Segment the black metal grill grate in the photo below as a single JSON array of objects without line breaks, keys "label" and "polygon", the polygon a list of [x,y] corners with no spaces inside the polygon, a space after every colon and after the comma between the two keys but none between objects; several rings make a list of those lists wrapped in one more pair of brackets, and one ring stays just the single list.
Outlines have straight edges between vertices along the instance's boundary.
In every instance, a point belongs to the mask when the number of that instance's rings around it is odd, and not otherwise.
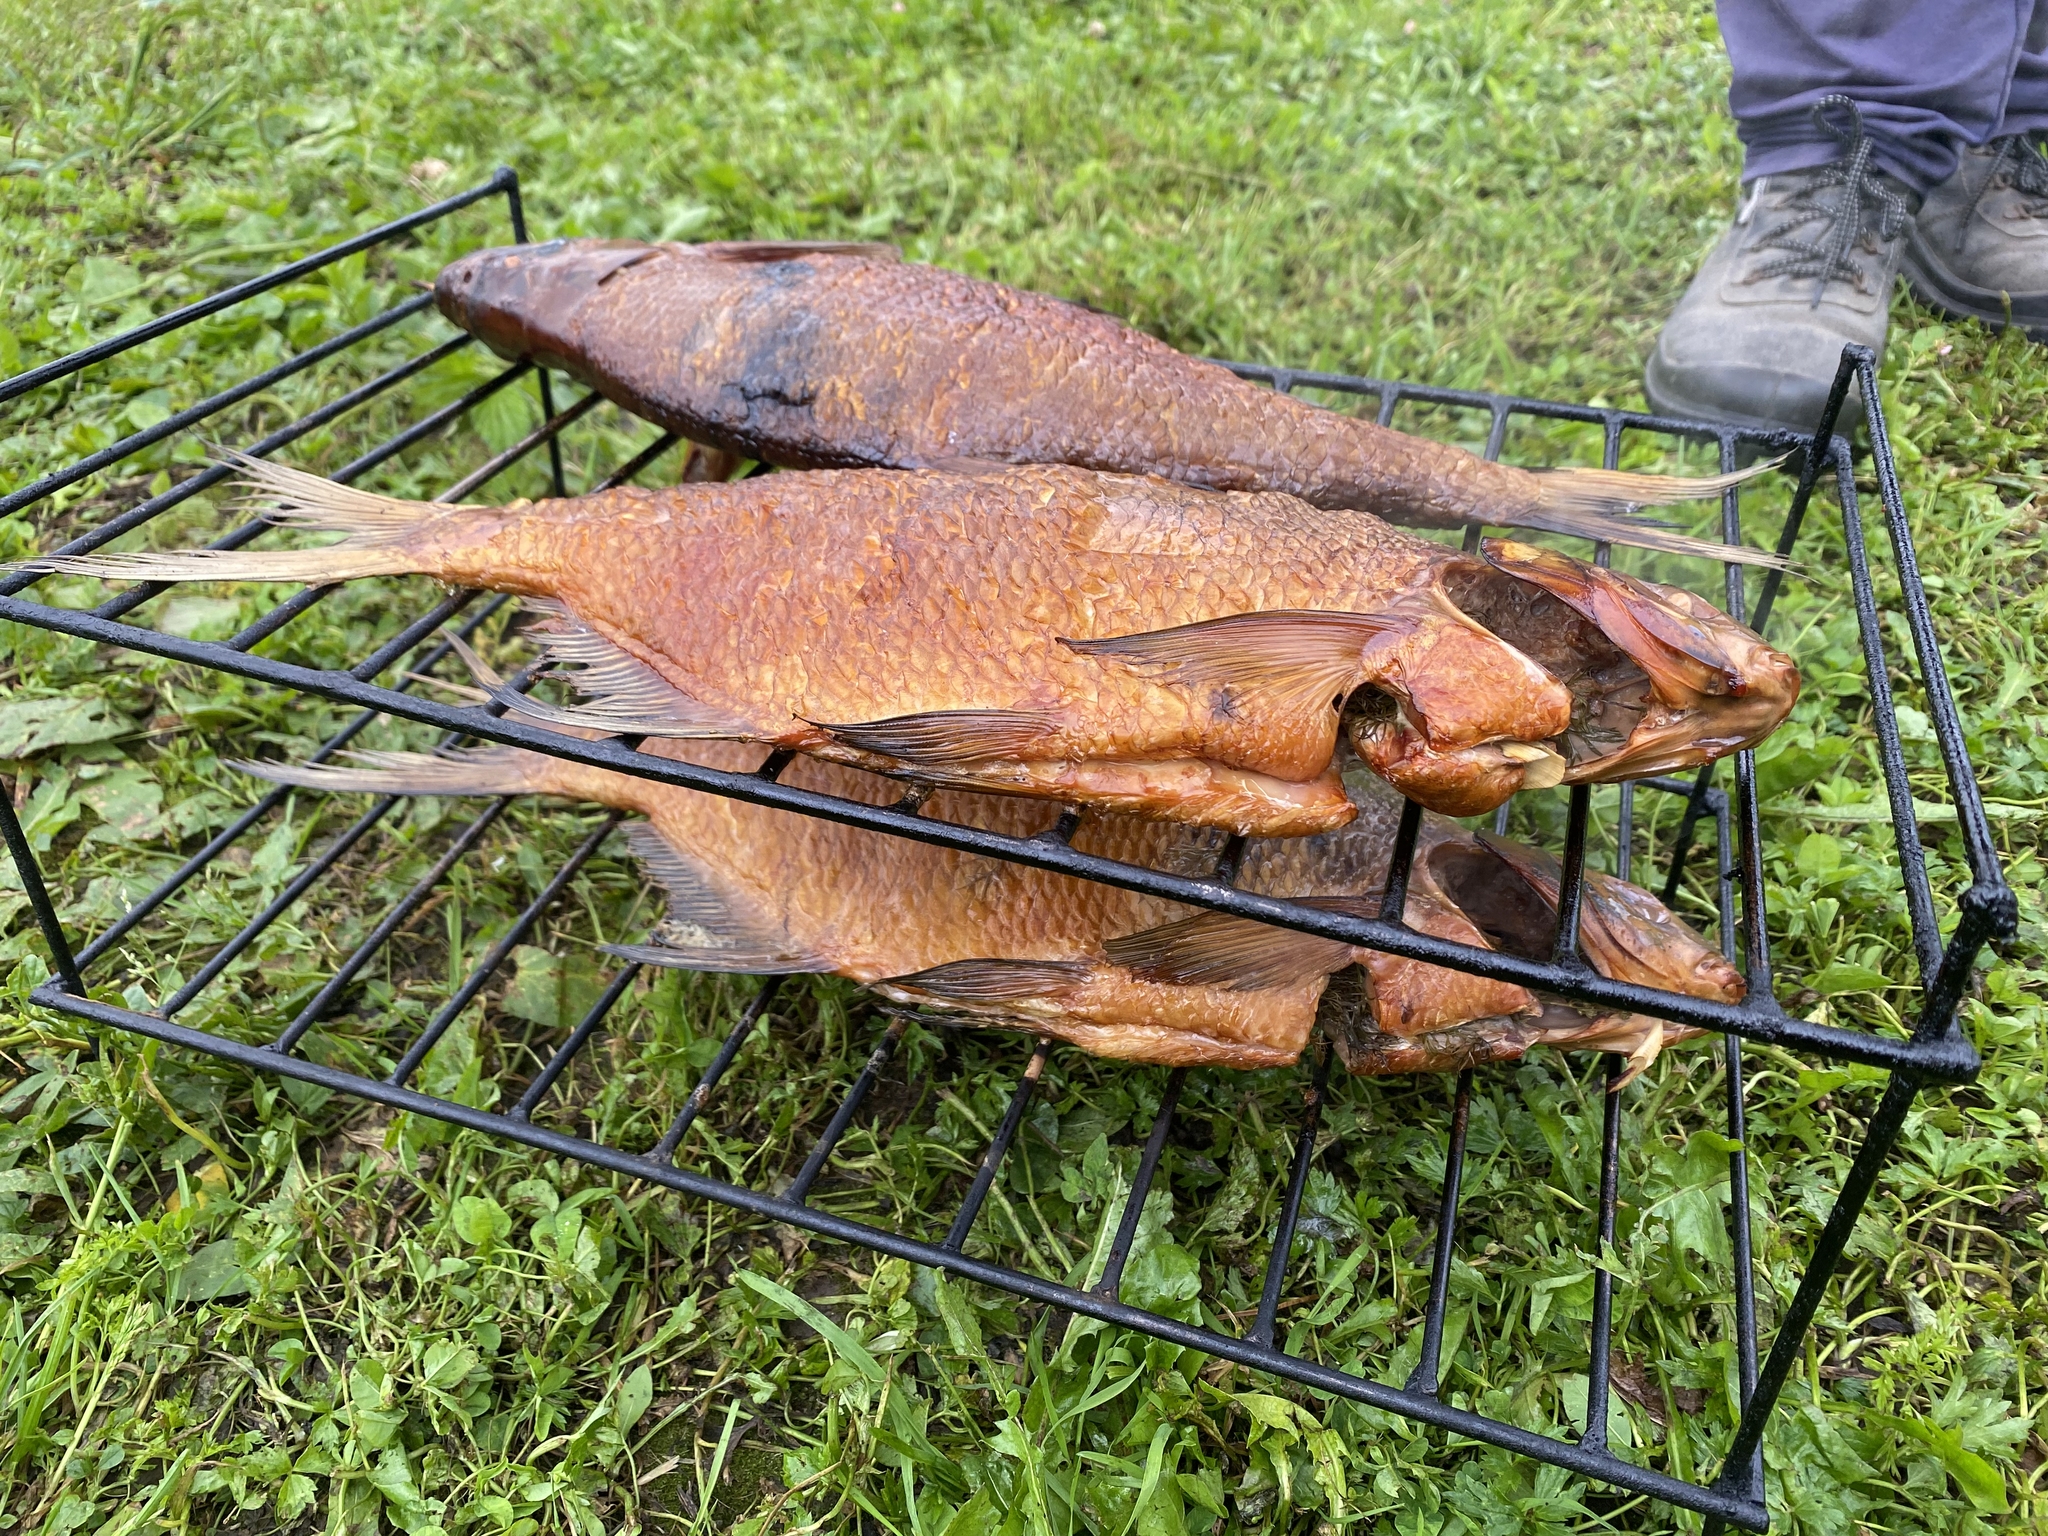
[{"label": "black metal grill grate", "polygon": [[[1623,1460],[1608,1448],[1606,1392],[1589,1389],[1584,1433],[1574,1442],[1545,1436],[1441,1402],[1437,1389],[1474,1073],[1457,1078],[1419,1365],[1399,1390],[1277,1348],[1275,1330],[1331,1067],[1326,1047],[1302,1067],[1308,1082],[1292,1168],[1254,1322],[1238,1337],[1145,1311],[1119,1299],[1123,1274],[1187,1072],[1170,1074],[1100,1278],[1086,1290],[968,1255],[964,1247],[1054,1048],[1036,1043],[963,1203],[937,1241],[854,1221],[809,1203],[814,1185],[903,1034],[904,1019],[892,1018],[790,1186],[776,1194],[677,1166],[678,1149],[776,994],[773,980],[759,989],[660,1141],[645,1151],[613,1147],[537,1125],[531,1117],[634,981],[638,966],[624,967],[504,1113],[477,1109],[408,1086],[427,1053],[546,913],[618,819],[602,820],[511,924],[380,1081],[295,1054],[368,964],[494,826],[506,802],[488,804],[271,1042],[255,1046],[174,1019],[399,804],[381,797],[152,1013],[89,998],[88,976],[124,938],[283,803],[287,789],[267,793],[106,930],[74,950],[9,801],[0,795],[0,825],[49,948],[55,977],[33,999],[57,1011],[497,1136],[964,1277],[1300,1382],[1749,1529],[1766,1530],[1759,1437],[1864,1203],[1921,1086],[1970,1080],[1978,1060],[1955,1020],[1975,955],[2015,923],[1939,654],[1878,405],[1873,356],[1846,351],[1823,429],[1810,443],[1605,409],[1251,365],[1231,366],[1274,387],[1376,397],[1382,424],[1405,405],[1486,412],[1488,457],[1500,455],[1514,419],[1597,426],[1611,468],[1626,432],[1716,443],[1725,469],[1744,451],[1806,449],[1779,546],[1789,552],[1819,480],[1833,473],[1925,1006],[1909,1040],[1788,1017],[1771,994],[1754,762],[1737,756],[1732,797],[1700,775],[1641,786],[1685,801],[1667,880],[1671,900],[1701,822],[1714,827],[1721,942],[1750,978],[1749,1000],[1728,1006],[1600,978],[1578,957],[1578,910],[1592,802],[1585,787],[1568,792],[1561,918],[1553,958],[1542,963],[1436,940],[1399,923],[1420,811],[1407,808],[1378,920],[1358,919],[1235,890],[1237,841],[1207,879],[1118,864],[1070,848],[1073,817],[1036,839],[1012,838],[924,818],[915,792],[895,807],[870,807],[780,785],[781,752],[754,774],[726,773],[636,753],[633,742],[573,742],[478,708],[443,706],[409,691],[451,653],[443,627],[472,635],[506,600],[449,594],[347,670],[319,670],[254,655],[255,646],[313,608],[334,588],[311,586],[224,642],[191,641],[123,621],[162,587],[136,586],[84,612],[25,598],[33,576],[0,583],[0,618],[234,674],[361,708],[313,757],[331,756],[382,715],[421,722],[460,738],[505,742],[688,787],[1079,876],[1724,1033],[1729,1137],[1744,1139],[1742,1039],[1888,1068],[1891,1078],[1767,1358],[1759,1365],[1744,1152],[1729,1157],[1735,1329],[1744,1412],[1716,1479],[1697,1485]],[[1858,382],[1871,411],[1875,468],[1904,607],[1973,878],[1945,943],[1924,867],[1847,443],[1831,430],[1848,387]],[[505,170],[476,188],[1,384],[0,404],[355,253],[392,241],[485,198],[505,196],[515,239],[526,239],[515,175]],[[17,512],[431,307],[424,294],[0,499],[0,516]],[[450,486],[439,499],[456,500],[544,447],[555,493],[564,492],[561,432],[600,402],[590,393],[558,412],[544,371],[537,375],[545,423]],[[243,449],[267,456],[392,390],[469,343],[459,337],[429,349]],[[352,481],[426,439],[535,369],[519,363],[418,420],[334,474]],[[66,551],[91,550],[162,515],[227,476],[218,466],[200,472],[72,540]],[[1620,1095],[1606,1095],[1596,1241],[1612,1242],[1618,1194]],[[1612,1275],[1596,1271],[1588,1382],[1608,1379]],[[1637,786],[1622,787],[1615,826],[1618,874],[1628,878]],[[678,442],[664,433],[602,482],[628,481]],[[1748,607],[1742,568],[1727,566],[1724,606],[1740,618]],[[1781,578],[1765,576],[1750,621],[1764,628]],[[1741,492],[1724,499],[1724,535],[1741,537]],[[255,522],[227,531],[214,547],[238,547],[265,531]]]}]

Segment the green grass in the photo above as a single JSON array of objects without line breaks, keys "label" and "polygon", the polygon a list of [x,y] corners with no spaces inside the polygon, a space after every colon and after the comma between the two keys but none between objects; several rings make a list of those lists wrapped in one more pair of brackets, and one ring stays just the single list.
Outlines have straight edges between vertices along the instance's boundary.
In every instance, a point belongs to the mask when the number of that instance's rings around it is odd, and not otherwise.
[{"label": "green grass", "polygon": [[[1228,7],[476,3],[69,7],[30,0],[0,13],[0,373],[11,373],[514,163],[537,233],[894,238],[912,255],[1099,303],[1194,351],[1627,404],[1656,325],[1729,208],[1737,160],[1710,10],[1637,4]],[[77,1026],[19,1004],[46,971],[10,869],[0,869],[9,1012],[0,1022],[0,1531],[679,1531],[1540,1533],[1699,1526],[1379,1415],[630,1183]],[[1921,1100],[1767,1440],[1771,1500],[1781,1530],[1971,1532],[2036,1527],[2048,1513],[2040,837],[2048,802],[2040,440],[2048,377],[2041,351],[1900,304],[1885,372],[1916,536],[2025,922],[2019,944],[1975,979],[1967,1014],[1988,1062],[1977,1084]],[[11,629],[0,671],[1,762],[74,932],[95,932],[253,797],[223,757],[303,753],[341,714],[217,676]],[[1895,1029],[1915,1008],[1896,860],[1861,810],[1880,797],[1838,532],[1816,526],[1775,624],[1804,667],[1808,693],[1761,768],[1782,997],[1801,1012]],[[1481,1076],[1444,1390],[1453,1400],[1554,1432],[1583,1410],[1598,1093],[1594,1063],[1552,1057]],[[1729,1431],[1731,1362],[1712,1056],[1675,1050],[1627,1098],[1617,1313],[1617,1429],[1650,1466],[1703,1476]],[[1393,1382],[1414,1362],[1448,1084],[1344,1083],[1328,1116],[1285,1311],[1295,1348]],[[370,265],[355,261],[0,412],[0,487],[12,487],[375,311],[503,222],[483,208]],[[1193,1077],[1129,1281],[1136,1300],[1231,1324],[1255,1299],[1300,1099],[1294,1074]],[[830,1209],[920,1231],[953,1206],[1024,1058],[1017,1039],[915,1028],[820,1190]],[[973,1239],[976,1249],[1062,1277],[1083,1273],[1128,1176],[1163,1077],[1061,1056]],[[584,810],[519,803],[308,1046],[319,1059],[376,1072],[596,821]],[[644,930],[648,901],[614,841],[425,1068],[426,1087],[477,1103],[531,1073],[600,980],[593,944]],[[763,1184],[792,1173],[880,1024],[854,988],[792,985],[687,1147],[693,1165]],[[477,807],[424,804],[400,811],[182,1017],[251,1040],[273,1033]],[[1766,1325],[1789,1294],[1881,1077],[1756,1049],[1752,1143]],[[627,1146],[650,1143],[729,1027],[744,987],[670,977],[632,995],[544,1119]],[[152,1007],[362,805],[300,798],[122,948],[116,997]],[[0,525],[9,559],[182,477],[202,451],[182,439]],[[531,395],[508,390],[468,427],[379,471],[381,488],[427,492],[537,420]],[[244,442],[416,348],[415,329],[277,387],[209,430]],[[332,600],[265,650],[323,664],[360,655],[391,612],[369,586]],[[259,613],[261,593],[207,588],[157,601],[144,620],[210,637]],[[332,467],[390,428],[395,405],[316,433],[292,458]],[[606,409],[570,439],[575,483],[646,434]],[[1918,794],[1945,799],[1917,693],[1901,670]],[[1952,828],[1931,823],[1926,857],[1944,898],[1967,880]],[[221,507],[200,497],[148,536],[164,543],[219,526]],[[446,401],[484,376],[470,359],[423,379],[413,404]],[[492,494],[538,490],[530,468]]]}]

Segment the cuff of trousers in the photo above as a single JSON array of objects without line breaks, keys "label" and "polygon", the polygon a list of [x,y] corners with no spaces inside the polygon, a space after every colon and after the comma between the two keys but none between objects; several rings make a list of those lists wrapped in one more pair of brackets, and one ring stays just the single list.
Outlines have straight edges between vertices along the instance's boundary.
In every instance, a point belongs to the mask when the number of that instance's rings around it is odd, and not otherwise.
[{"label": "cuff of trousers", "polygon": [[[1758,178],[1813,168],[1844,158],[1846,146],[1814,125],[1809,114],[1737,125],[1746,150],[1741,179],[1744,185]],[[1956,171],[1964,143],[1951,133],[1903,135],[1892,133],[1866,116],[1865,127],[1875,166],[1921,198]]]}]

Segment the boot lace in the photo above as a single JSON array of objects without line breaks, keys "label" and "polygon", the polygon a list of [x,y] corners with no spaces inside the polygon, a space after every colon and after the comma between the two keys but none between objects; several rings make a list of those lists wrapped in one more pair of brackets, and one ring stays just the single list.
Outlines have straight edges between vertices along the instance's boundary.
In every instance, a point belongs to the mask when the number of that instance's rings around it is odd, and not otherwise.
[{"label": "boot lace", "polygon": [[[1751,282],[1780,276],[1815,279],[1812,307],[1818,308],[1831,281],[1841,280],[1860,286],[1865,274],[1850,256],[1868,232],[1888,243],[1901,235],[1911,213],[1904,198],[1879,178],[1872,167],[1872,145],[1864,131],[1859,111],[1850,97],[1837,93],[1822,98],[1812,109],[1816,124],[1846,147],[1843,158],[1818,169],[1785,204],[1788,216],[1759,236],[1752,249],[1775,249],[1786,253],[1762,264],[1750,274]],[[1810,238],[1800,233],[1820,219],[1820,229]],[[2048,162],[2041,162],[2044,190],[2048,190]],[[1847,128],[1835,121],[1836,112],[1848,115]],[[1824,201],[1823,193],[1839,188],[1837,197]]]},{"label": "boot lace", "polygon": [[1985,198],[1994,190],[2009,189],[2018,194],[2028,217],[2040,217],[2048,213],[2048,159],[2030,134],[2015,134],[2001,141],[1990,173],[1979,188],[1964,219],[1959,222],[1954,248],[1963,249],[1972,219]]}]

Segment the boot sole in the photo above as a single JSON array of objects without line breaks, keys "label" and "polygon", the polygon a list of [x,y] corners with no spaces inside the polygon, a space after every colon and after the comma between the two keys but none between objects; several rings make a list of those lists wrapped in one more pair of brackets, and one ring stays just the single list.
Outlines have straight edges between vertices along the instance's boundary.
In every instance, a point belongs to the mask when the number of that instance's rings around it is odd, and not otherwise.
[{"label": "boot sole", "polygon": [[2036,342],[2048,341],[2048,295],[2030,295],[2015,301],[2002,292],[1980,289],[1945,275],[1931,259],[1923,259],[1915,233],[1909,235],[1901,270],[1915,299],[1951,318],[1976,320],[1995,330],[2015,326]]},{"label": "boot sole", "polygon": [[[1756,432],[1785,432],[1811,439],[1815,423],[1803,423],[1729,411],[1722,407],[1688,398],[1659,379],[1653,358],[1644,375],[1645,394],[1654,413],[1679,420]],[[1836,433],[1853,435],[1864,416],[1859,390],[1853,381],[1836,423]]]}]

